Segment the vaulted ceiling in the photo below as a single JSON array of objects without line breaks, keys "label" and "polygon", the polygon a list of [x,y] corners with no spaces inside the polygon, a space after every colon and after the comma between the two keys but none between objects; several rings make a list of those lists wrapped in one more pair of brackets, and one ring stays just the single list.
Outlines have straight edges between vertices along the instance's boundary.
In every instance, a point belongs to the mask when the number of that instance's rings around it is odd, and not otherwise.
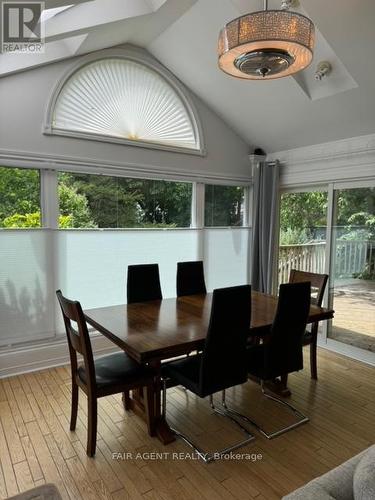
[{"label": "vaulted ceiling", "polygon": [[[225,120],[252,147],[261,147],[271,152],[375,133],[375,67],[374,62],[375,32],[373,25],[375,18],[375,0],[329,0],[301,0],[301,7],[314,21],[319,31],[316,56],[311,68],[297,78],[291,77],[279,80],[258,82],[235,79],[222,73],[217,66],[217,39],[220,28],[227,22],[241,14],[262,8],[262,0],[46,0],[46,8],[75,5],[56,14],[46,23],[47,46],[45,54],[39,56],[0,54],[0,77],[15,71],[22,71],[44,64],[124,43],[130,43],[145,47]],[[316,65],[322,58],[331,60],[333,67],[332,75],[321,82],[314,82],[314,72]],[[282,0],[270,0],[271,7],[279,8]]]}]

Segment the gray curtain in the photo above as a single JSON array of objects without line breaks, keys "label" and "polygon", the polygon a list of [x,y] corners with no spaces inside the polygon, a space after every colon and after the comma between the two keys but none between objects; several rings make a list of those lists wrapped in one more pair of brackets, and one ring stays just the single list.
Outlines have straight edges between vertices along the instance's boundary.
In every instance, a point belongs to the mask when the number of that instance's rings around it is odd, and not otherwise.
[{"label": "gray curtain", "polygon": [[276,226],[276,220],[278,208],[279,168],[279,162],[272,163],[260,162],[254,167],[253,178],[253,232],[251,253],[252,253],[251,280],[253,289],[266,293],[272,293],[273,266],[275,257],[274,252]]}]

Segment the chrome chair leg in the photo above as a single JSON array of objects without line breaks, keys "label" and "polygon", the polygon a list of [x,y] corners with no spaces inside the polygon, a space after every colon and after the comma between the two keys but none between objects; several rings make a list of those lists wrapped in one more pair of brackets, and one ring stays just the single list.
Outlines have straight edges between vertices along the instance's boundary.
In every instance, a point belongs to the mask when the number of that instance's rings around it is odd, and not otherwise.
[{"label": "chrome chair leg", "polygon": [[[175,435],[181,439],[192,448],[203,461],[203,462],[207,464],[221,458],[222,456],[231,452],[249,443],[255,439],[255,436],[253,435],[243,426],[239,422],[222,410],[215,407],[213,400],[213,395],[209,395],[209,401],[210,405],[214,412],[217,414],[230,419],[234,423],[247,435],[246,439],[241,441],[221,450],[210,453],[206,452],[197,445],[188,437],[177,430],[170,426],[170,428]],[[163,405],[162,414],[165,419],[166,417],[166,402],[167,380],[163,378],[163,395],[162,399]]]},{"label": "chrome chair leg", "polygon": [[226,405],[225,392],[223,390],[222,401],[222,405],[227,413],[240,418],[255,427],[262,435],[268,439],[272,439],[279,436],[304,424],[309,422],[309,418],[289,403],[275,396],[268,394],[265,390],[264,386],[264,382],[265,381],[261,380],[261,387],[262,393],[265,397],[282,405],[286,407],[292,411],[299,419],[298,421],[277,431],[270,433],[268,433],[262,428],[253,420],[247,416],[240,413],[230,408]]}]

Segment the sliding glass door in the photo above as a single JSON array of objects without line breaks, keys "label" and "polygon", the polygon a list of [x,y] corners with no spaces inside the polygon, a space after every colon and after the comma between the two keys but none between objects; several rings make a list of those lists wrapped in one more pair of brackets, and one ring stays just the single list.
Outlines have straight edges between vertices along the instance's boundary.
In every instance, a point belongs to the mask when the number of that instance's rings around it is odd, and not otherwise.
[{"label": "sliding glass door", "polygon": [[361,359],[372,359],[375,352],[375,181],[365,183],[337,183],[318,188],[285,190],[280,197],[280,232],[278,253],[277,284],[288,282],[290,269],[329,274],[328,292],[323,303],[335,310],[334,320],[320,324],[321,341],[335,349]]},{"label": "sliding glass door", "polygon": [[334,189],[333,196],[332,228],[330,278],[330,292],[329,296],[330,304],[335,309],[335,317],[328,331],[328,338],[365,350],[375,352],[375,187],[367,187],[349,188]]}]

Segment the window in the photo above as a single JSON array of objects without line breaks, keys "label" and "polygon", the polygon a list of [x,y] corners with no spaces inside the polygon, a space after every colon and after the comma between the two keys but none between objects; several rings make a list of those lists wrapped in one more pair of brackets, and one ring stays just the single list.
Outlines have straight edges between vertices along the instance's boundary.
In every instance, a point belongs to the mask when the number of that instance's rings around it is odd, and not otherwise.
[{"label": "window", "polygon": [[134,179],[87,174],[61,173],[58,178],[59,205],[60,209],[59,228],[158,228],[191,227],[191,213],[192,183],[153,180]]},{"label": "window", "polygon": [[202,148],[196,117],[180,91],[169,81],[157,71],[147,65],[127,59],[113,57],[89,63],[74,73],[65,83],[57,97],[52,114],[50,132],[78,136],[83,134],[85,138],[104,140],[111,138],[142,146],[148,145],[154,147],[158,145],[170,149],[176,148],[200,152]]},{"label": "window", "polygon": [[40,191],[40,175],[38,170],[14,168],[0,167],[0,228],[32,228],[41,226]]},{"label": "window", "polygon": [[205,226],[209,227],[232,226],[243,226],[244,206],[244,187],[215,185],[205,185]]}]

